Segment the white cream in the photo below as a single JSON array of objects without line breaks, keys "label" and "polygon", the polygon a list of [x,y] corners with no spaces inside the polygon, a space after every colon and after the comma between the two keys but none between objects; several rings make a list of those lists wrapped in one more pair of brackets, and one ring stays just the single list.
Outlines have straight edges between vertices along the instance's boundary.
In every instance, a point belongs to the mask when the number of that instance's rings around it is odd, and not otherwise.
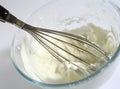
[{"label": "white cream", "polygon": [[[65,63],[61,63],[57,60],[41,45],[35,40],[31,38],[31,36],[27,34],[21,46],[21,57],[23,61],[24,67],[27,73],[27,75],[34,79],[38,81],[41,81],[47,83],[54,83],[58,84],[70,82],[73,82],[84,78],[95,72],[96,71],[89,72],[87,72],[92,70],[89,70],[88,66],[87,66],[80,62],[73,62],[78,65],[82,68],[78,70],[78,67],[75,66],[71,64],[66,62],[64,66],[64,64]],[[104,29],[99,27],[92,24],[87,24],[87,25],[80,28],[74,29],[69,32],[74,33],[78,35],[82,35],[88,39],[100,45],[104,50],[108,52],[109,55],[113,55],[113,54],[115,50],[110,48],[114,48],[116,46],[113,44],[111,44],[111,41],[115,40],[113,39],[112,32],[104,30]],[[91,65],[90,67],[95,66],[97,70],[98,69],[102,66],[107,62],[107,60],[104,60],[100,61],[96,61],[96,63]],[[71,52],[79,55],[76,50],[70,49],[68,50],[71,51]],[[69,58],[69,55],[65,55],[65,56]],[[79,70],[82,72],[78,73]],[[60,52],[62,51],[57,50]],[[67,67],[65,67],[66,64]],[[110,38],[108,37],[111,36]],[[95,59],[90,59],[93,60]],[[82,55],[81,53],[80,55]],[[101,38],[102,37],[104,38]]]}]

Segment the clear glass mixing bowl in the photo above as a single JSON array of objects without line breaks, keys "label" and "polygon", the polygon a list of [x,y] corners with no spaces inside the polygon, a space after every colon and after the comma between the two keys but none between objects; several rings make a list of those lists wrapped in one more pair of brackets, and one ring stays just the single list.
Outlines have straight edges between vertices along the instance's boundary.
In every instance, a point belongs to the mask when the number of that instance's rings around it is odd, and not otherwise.
[{"label": "clear glass mixing bowl", "polygon": [[[21,45],[23,42],[26,35],[26,32],[22,31],[24,30],[17,29],[17,31],[13,40],[11,51],[11,55],[13,63],[18,71],[24,78],[37,85],[43,88],[44,89],[96,89],[100,86],[107,80],[109,79],[113,72],[115,67],[116,67],[119,60],[117,60],[120,50],[120,13],[119,9],[114,3],[109,1],[110,0],[54,0],[41,7],[32,14],[26,21],[28,23],[34,26],[52,29],[61,31],[67,29],[67,30],[71,30],[77,28],[81,28],[79,27],[85,26],[90,23],[92,23],[100,27],[104,28],[104,30],[113,32],[114,37],[113,39],[111,35],[110,37],[110,41],[112,39],[111,43],[115,45],[110,46],[110,47],[115,50],[112,52],[112,56],[110,60],[101,68],[98,71],[84,79],[70,83],[60,84],[50,84],[36,80],[35,78],[30,77],[29,73],[27,72],[21,56]],[[104,40],[104,35],[102,34],[100,35],[99,35],[102,40]],[[98,45],[100,45],[103,43],[99,42],[98,41]],[[32,44],[28,44],[29,47]],[[92,35],[90,35],[91,39],[92,37]],[[101,48],[103,48],[104,49],[105,48],[101,46]],[[31,52],[31,50],[27,51],[30,52]],[[87,35],[89,36],[89,34],[86,34]],[[88,32],[89,33],[89,29]]]}]

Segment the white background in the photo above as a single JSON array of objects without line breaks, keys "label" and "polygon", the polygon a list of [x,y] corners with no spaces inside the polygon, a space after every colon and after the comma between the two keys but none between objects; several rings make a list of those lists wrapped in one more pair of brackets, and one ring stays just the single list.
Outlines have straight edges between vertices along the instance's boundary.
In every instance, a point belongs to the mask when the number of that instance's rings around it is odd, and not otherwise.
[{"label": "white background", "polygon": [[[13,36],[15,31],[14,26],[7,24],[1,23],[0,21],[0,89],[42,89],[40,88],[39,88],[34,85],[33,85],[25,80],[15,69],[11,61],[10,56],[10,49]],[[26,18],[38,8],[46,3],[50,1],[51,0],[0,0],[0,5],[4,6],[5,7],[12,13],[20,19],[24,21]],[[120,89],[120,65],[119,65],[114,74],[109,80],[109,81],[104,84],[100,89]],[[120,1],[118,0],[113,0],[116,4],[120,6]]]}]

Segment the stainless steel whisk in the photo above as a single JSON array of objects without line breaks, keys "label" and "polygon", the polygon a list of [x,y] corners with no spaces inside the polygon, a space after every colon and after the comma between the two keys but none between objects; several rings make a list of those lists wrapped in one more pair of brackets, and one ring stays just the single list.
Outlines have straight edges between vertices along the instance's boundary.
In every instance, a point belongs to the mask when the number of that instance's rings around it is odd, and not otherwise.
[{"label": "stainless steel whisk", "polygon": [[[96,59],[101,58],[108,60],[109,58],[107,54],[107,53],[94,43],[81,36],[80,36],[65,32],[52,30],[43,28],[40,28],[29,25],[22,21],[16,18],[16,17],[9,13],[9,11],[5,9],[5,8],[0,5],[0,21],[4,22],[8,22],[17,26],[25,31],[26,31],[32,35],[47,51],[59,61],[62,63],[64,62],[68,62],[76,66],[76,67],[80,67],[74,63],[74,61],[78,61],[85,64],[86,65],[91,65],[91,61],[93,63]],[[88,59],[92,56],[92,60]]]}]

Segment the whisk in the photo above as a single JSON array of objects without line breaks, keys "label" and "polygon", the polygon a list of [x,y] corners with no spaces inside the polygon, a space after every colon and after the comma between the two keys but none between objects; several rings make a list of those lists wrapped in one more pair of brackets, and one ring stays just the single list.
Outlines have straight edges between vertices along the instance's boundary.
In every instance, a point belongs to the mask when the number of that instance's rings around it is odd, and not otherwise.
[{"label": "whisk", "polygon": [[[77,61],[85,64],[86,65],[91,65],[91,61],[93,63],[95,60],[99,58],[101,61],[101,58],[108,60],[109,58],[108,54],[102,49],[99,46],[85,38],[86,37],[76,35],[66,32],[52,30],[44,28],[40,28],[32,26],[16,18],[16,17],[9,13],[9,11],[5,9],[5,8],[0,5],[0,21],[4,22],[8,22],[17,26],[27,32],[31,34],[45,49],[61,63],[66,62],[70,63],[76,66],[76,67],[80,67],[73,61]],[[92,57],[92,60],[89,59]]]}]

